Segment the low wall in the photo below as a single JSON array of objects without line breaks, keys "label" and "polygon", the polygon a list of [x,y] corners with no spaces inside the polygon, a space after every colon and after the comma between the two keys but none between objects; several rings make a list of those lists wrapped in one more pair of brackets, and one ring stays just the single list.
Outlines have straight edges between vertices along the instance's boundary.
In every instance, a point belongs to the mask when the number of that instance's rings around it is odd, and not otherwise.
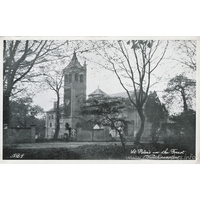
[{"label": "low wall", "polygon": [[3,132],[3,144],[9,144],[26,143],[34,143],[35,141],[35,135],[36,131],[35,126],[31,126],[31,128],[14,128],[4,129]]},{"label": "low wall", "polygon": [[93,131],[91,130],[82,130],[78,132],[77,133],[77,139],[76,137],[77,141],[92,141],[93,135]]},{"label": "low wall", "polygon": [[99,129],[97,130],[93,130],[93,141],[106,141],[106,138],[105,134],[104,129]]},{"label": "low wall", "polygon": [[95,141],[93,142],[98,141],[110,141],[111,139],[109,135],[109,129],[107,128],[105,128],[103,129],[86,130],[81,130],[77,132],[77,136],[76,140],[79,141]]},{"label": "low wall", "polygon": [[99,130],[94,130],[93,133],[93,141],[110,141],[111,139],[110,135],[109,137],[109,133],[108,129],[97,129]]}]

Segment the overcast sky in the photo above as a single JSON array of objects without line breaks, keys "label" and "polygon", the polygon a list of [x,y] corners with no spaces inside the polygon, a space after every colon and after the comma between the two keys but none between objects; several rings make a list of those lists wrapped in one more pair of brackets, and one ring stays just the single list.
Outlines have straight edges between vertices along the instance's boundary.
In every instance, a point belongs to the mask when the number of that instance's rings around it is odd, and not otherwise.
[{"label": "overcast sky", "polygon": [[[170,44],[167,50],[165,57],[158,67],[155,71],[155,76],[151,77],[151,81],[152,85],[156,80],[156,77],[162,77],[162,79],[157,83],[150,88],[150,92],[151,91],[155,90],[162,101],[163,90],[165,89],[169,80],[180,73],[185,72],[187,76],[191,78],[195,78],[196,74],[190,70],[186,67],[183,67],[180,63],[168,58],[173,55],[173,58],[177,58],[178,56]],[[87,61],[87,95],[94,91],[98,87],[106,93],[108,94],[112,94],[120,92],[124,92],[124,90],[120,84],[115,74],[114,73],[102,68],[94,62]],[[37,94],[34,99],[34,104],[40,105],[45,111],[51,109],[53,105],[53,101],[56,101],[56,96],[54,91],[47,90]],[[89,60],[93,60],[97,59],[95,54],[86,54],[85,57]],[[81,54],[77,53],[77,57],[82,66],[84,62]],[[63,67],[68,65],[71,58],[66,61]],[[61,104],[63,100],[63,88],[61,91]]]}]

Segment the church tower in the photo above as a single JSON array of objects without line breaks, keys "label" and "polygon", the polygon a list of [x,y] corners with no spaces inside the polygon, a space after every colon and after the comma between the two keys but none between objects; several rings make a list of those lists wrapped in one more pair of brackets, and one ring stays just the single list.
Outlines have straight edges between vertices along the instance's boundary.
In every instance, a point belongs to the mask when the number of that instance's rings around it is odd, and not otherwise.
[{"label": "church tower", "polygon": [[78,125],[82,124],[81,123],[81,118],[80,107],[82,103],[86,98],[86,61],[83,66],[80,64],[78,60],[75,51],[74,53],[71,61],[68,65],[63,71],[64,75],[64,113],[66,121],[65,123],[67,123],[72,127],[70,128],[76,129]]}]

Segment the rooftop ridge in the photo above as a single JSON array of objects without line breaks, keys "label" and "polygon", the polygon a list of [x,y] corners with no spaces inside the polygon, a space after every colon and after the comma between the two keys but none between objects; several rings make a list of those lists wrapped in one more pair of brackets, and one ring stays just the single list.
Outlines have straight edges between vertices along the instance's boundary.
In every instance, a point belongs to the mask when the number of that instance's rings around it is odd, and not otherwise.
[{"label": "rooftop ridge", "polygon": [[107,94],[99,88],[99,85],[98,88],[93,92],[88,95],[89,97],[92,96],[110,96]]}]

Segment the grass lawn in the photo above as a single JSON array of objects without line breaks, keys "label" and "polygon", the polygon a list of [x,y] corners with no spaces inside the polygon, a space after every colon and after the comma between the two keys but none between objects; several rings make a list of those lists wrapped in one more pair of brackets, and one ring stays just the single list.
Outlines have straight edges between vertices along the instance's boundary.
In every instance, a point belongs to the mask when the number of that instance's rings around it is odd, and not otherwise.
[{"label": "grass lawn", "polygon": [[[31,149],[19,149],[7,147],[3,149],[3,159],[13,159],[38,160],[97,160],[118,159],[125,159],[125,154],[121,146],[116,146],[110,145],[106,146],[96,145],[85,145],[80,147],[72,148],[53,148]],[[126,148],[126,152],[127,154],[131,147],[130,146]],[[20,156],[21,154],[21,158],[15,158]]]},{"label": "grass lawn", "polygon": [[[166,146],[162,144],[157,144],[156,148],[150,144],[143,144],[137,148],[132,145],[128,145],[126,146],[126,150],[124,151],[121,145],[103,145],[105,146],[95,144],[93,145],[85,145],[74,148],[51,148],[25,149],[21,148],[19,149],[12,147],[5,147],[3,150],[3,159],[6,160],[15,160],[19,159],[26,160],[127,160],[128,157],[132,157],[134,159],[142,159],[145,154],[144,150],[147,152],[161,152],[166,149]],[[133,154],[134,149],[140,150],[140,152],[135,152],[137,153]],[[190,153],[187,152],[187,156],[190,156]],[[179,149],[180,152],[184,149]],[[143,154],[142,152],[141,150],[143,150]]]}]

